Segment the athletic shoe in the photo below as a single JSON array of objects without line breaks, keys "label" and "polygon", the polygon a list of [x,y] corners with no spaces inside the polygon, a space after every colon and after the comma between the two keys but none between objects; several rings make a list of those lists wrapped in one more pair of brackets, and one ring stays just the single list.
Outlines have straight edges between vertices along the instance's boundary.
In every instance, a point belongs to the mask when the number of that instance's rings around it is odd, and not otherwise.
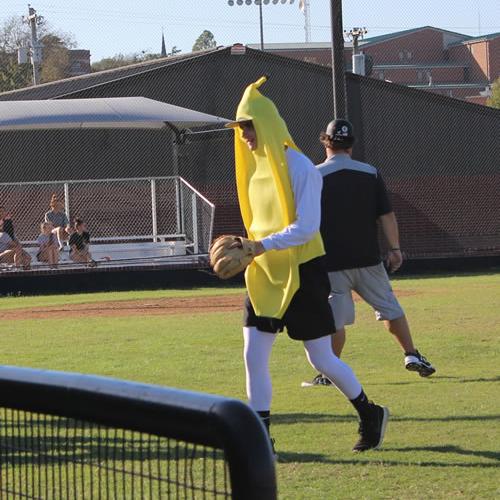
[{"label": "athletic shoe", "polygon": [[380,447],[383,441],[387,423],[389,416],[389,412],[388,408],[369,402],[370,410],[368,415],[360,420],[358,432],[360,435],[359,441],[354,445],[352,452],[363,452],[372,449],[376,449]]},{"label": "athletic shoe", "polygon": [[405,353],[405,366],[407,370],[412,371],[417,371],[421,377],[427,377],[433,374],[436,370],[428,360],[416,350],[414,353]]},{"label": "athletic shoe", "polygon": [[323,386],[329,386],[333,385],[331,381],[328,378],[321,374],[318,374],[311,382],[303,381],[301,385],[302,387]]}]

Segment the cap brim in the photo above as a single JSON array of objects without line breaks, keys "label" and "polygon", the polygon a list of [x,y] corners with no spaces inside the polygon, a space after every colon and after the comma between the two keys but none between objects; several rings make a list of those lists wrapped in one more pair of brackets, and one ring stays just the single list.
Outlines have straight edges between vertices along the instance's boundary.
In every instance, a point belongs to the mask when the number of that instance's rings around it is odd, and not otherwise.
[{"label": "cap brim", "polygon": [[240,126],[241,124],[253,122],[252,121],[251,119],[245,119],[247,118],[243,119],[239,119],[225,124],[224,127],[229,128],[235,128]]}]

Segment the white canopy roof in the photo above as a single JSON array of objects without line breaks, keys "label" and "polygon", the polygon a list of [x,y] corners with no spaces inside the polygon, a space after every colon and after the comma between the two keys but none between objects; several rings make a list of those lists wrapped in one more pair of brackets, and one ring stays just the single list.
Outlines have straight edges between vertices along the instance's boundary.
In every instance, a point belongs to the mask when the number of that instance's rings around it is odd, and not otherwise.
[{"label": "white canopy roof", "polygon": [[112,98],[65,99],[53,100],[0,101],[0,131],[16,130],[88,128],[164,128],[170,125],[180,130],[211,125],[218,125],[222,126],[230,120],[180,107],[143,97],[119,97]]}]

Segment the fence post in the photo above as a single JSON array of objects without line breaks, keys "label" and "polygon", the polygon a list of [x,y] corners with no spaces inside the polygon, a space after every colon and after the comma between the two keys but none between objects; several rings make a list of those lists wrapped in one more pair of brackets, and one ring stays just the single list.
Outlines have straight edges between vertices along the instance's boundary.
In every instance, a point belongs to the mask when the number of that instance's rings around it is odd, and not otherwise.
[{"label": "fence post", "polygon": [[67,213],[68,221],[69,219],[71,224],[70,213],[69,193],[69,185],[66,181],[66,183],[64,183],[64,190],[65,210],[66,215]]},{"label": "fence post", "polygon": [[180,179],[177,175],[174,180],[175,182],[176,209],[176,223],[177,225],[176,230],[177,234],[182,234],[183,232],[182,222],[181,215],[181,204],[182,202],[180,188]]},{"label": "fence post", "polygon": [[192,193],[192,213],[193,235],[193,249],[195,254],[199,254],[198,226],[197,207],[197,195],[194,193]]},{"label": "fence post", "polygon": [[151,193],[152,215],[152,226],[153,242],[157,242],[158,229],[157,226],[157,213],[156,190],[156,180],[152,178],[150,182],[151,186]]},{"label": "fence post", "polygon": [[215,215],[215,206],[211,206],[210,213],[210,224],[208,240],[205,245],[207,245],[204,250],[208,252],[210,248],[212,242],[213,236],[214,219]]}]

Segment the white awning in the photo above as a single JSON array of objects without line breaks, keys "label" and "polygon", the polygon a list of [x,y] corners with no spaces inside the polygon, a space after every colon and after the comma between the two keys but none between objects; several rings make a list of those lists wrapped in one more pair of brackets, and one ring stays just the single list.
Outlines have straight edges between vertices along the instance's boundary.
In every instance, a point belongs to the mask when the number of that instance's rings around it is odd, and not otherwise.
[{"label": "white awning", "polygon": [[203,113],[143,97],[119,97],[112,98],[67,99],[51,100],[9,101],[0,101],[0,131],[15,130],[92,128],[164,128],[170,125],[180,130],[215,125],[222,126],[230,121],[223,118]]}]

